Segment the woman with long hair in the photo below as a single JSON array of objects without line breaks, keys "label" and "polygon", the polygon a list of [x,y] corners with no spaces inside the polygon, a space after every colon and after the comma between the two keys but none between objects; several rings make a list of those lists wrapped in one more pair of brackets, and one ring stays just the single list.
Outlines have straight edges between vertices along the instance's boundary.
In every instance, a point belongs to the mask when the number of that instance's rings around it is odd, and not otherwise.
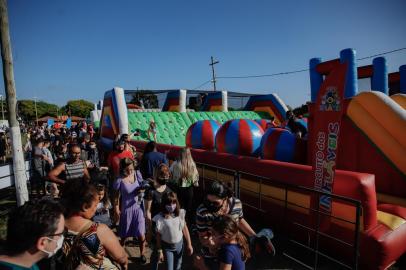
[{"label": "woman with long hair", "polygon": [[110,210],[112,207],[108,194],[108,192],[107,187],[101,184],[97,184],[96,186],[98,193],[99,198],[99,202],[97,206],[95,216],[93,217],[93,221],[97,222],[102,223],[110,227],[112,226],[112,221],[110,217]]},{"label": "woman with long hair", "polygon": [[233,196],[233,191],[225,184],[218,181],[214,181],[206,189],[204,201],[196,210],[196,224],[201,247],[202,245],[201,252],[207,266],[211,269],[217,269],[218,265],[217,261],[213,260],[217,252],[217,248],[213,241],[212,229],[213,223],[220,219],[223,216],[229,215],[236,223],[240,231],[248,237],[253,237],[257,235],[245,219],[243,213],[242,202],[237,198]]},{"label": "woman with long hair", "polygon": [[176,188],[177,193],[182,208],[186,210],[186,213],[188,222],[193,221],[193,188],[199,186],[199,174],[197,170],[196,165],[192,157],[190,149],[191,148],[185,147],[180,152],[178,159],[172,164],[171,168],[172,178],[171,182]]},{"label": "woman with long hair", "polygon": [[140,171],[135,169],[136,167],[136,161],[129,158],[125,158],[120,161],[120,175],[113,184],[113,188],[119,192],[121,197],[120,206],[115,202],[114,210],[117,216],[119,216],[119,228],[118,230],[122,245],[125,245],[125,240],[129,237],[136,237],[140,242],[140,251],[142,263],[146,263],[145,250],[145,222],[144,213],[141,207],[142,199],[138,194],[143,191],[143,180]]},{"label": "woman with long hair", "polygon": [[152,269],[158,269],[159,256],[157,248],[154,244],[156,225],[155,221],[152,218],[156,216],[161,210],[162,203],[162,199],[165,194],[173,191],[166,185],[170,177],[170,172],[169,168],[166,164],[162,163],[155,168],[153,175],[153,186],[146,195],[145,200],[145,211],[146,221],[148,228],[148,233],[147,238],[153,248],[153,251],[151,255],[151,259]]},{"label": "woman with long hair", "polygon": [[245,270],[245,261],[250,258],[250,252],[248,242],[244,234],[239,231],[238,224],[232,217],[228,216],[223,216],[214,223],[212,229],[214,242],[219,249],[217,256],[220,263],[220,269],[226,269]]}]

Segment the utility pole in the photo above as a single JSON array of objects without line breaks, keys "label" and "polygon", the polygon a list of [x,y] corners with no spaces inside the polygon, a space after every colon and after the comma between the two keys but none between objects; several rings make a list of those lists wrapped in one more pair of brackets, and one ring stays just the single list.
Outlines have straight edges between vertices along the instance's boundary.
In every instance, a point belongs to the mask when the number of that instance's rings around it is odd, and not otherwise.
[{"label": "utility pole", "polygon": [[22,205],[29,200],[26,180],[24,154],[23,154],[20,130],[19,123],[16,117],[16,93],[14,77],[12,54],[10,40],[8,15],[7,6],[7,0],[0,0],[0,22],[1,50],[6,97],[8,108],[8,118],[12,142],[13,164],[13,168],[17,202],[18,206]]},{"label": "utility pole", "polygon": [[1,104],[2,116],[3,124],[4,122],[4,115],[3,100],[3,95],[0,95],[1,100]]},{"label": "utility pole", "polygon": [[214,61],[214,59],[212,55],[211,57],[211,63],[209,64],[212,68],[212,78],[213,88],[215,92],[216,90],[216,79],[215,74],[214,65],[219,63],[219,61]]}]

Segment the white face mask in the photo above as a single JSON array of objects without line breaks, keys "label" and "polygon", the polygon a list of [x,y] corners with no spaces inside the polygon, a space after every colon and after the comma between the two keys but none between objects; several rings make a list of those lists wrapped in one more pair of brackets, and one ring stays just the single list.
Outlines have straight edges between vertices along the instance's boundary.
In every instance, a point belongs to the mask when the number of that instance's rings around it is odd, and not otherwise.
[{"label": "white face mask", "polygon": [[64,239],[64,237],[62,234],[58,240],[57,240],[47,237],[48,239],[52,241],[56,241],[57,245],[54,251],[40,250],[42,251],[48,255],[47,257],[49,258],[56,254],[58,250],[62,248],[63,243]]}]

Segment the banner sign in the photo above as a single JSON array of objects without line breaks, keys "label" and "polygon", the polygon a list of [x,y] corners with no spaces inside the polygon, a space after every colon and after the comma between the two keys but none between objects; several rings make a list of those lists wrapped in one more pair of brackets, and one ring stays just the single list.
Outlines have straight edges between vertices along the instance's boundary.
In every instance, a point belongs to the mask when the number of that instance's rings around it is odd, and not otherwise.
[{"label": "banner sign", "polygon": [[54,119],[49,118],[47,122],[48,127],[52,127],[54,124]]},{"label": "banner sign", "polygon": [[[343,104],[346,72],[348,64],[339,64],[331,72],[321,86],[317,97],[314,118],[314,122],[312,131],[315,141],[313,152],[312,161],[314,180],[314,187],[319,190],[323,191],[327,193],[332,193],[333,189],[334,178],[338,151],[338,140],[339,136],[341,119],[344,112]],[[331,198],[327,195],[321,195],[319,202],[320,210],[331,213]]]},{"label": "banner sign", "polygon": [[66,128],[69,128],[67,129],[71,128],[72,123],[71,118],[68,118],[66,122]]}]

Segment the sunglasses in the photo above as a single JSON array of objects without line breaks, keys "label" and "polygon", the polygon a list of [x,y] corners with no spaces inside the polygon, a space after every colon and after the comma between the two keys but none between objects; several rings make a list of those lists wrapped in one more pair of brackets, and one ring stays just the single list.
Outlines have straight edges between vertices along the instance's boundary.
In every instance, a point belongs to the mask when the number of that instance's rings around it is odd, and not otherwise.
[{"label": "sunglasses", "polygon": [[66,227],[65,226],[63,232],[60,233],[45,235],[49,237],[56,236],[60,236],[64,235],[65,236],[68,232],[68,228]]}]

